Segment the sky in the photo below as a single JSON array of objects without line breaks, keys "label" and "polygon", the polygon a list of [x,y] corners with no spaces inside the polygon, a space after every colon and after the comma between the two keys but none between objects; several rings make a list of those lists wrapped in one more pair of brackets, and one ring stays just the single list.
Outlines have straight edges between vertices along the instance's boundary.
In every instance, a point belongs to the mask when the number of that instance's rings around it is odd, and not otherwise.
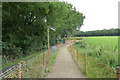
[{"label": "sky", "polygon": [[109,29],[114,28],[118,28],[118,3],[120,0],[62,0],[64,1],[68,1],[66,2],[73,4],[71,5],[75,6],[77,11],[79,11],[79,12],[84,14],[86,18],[85,19],[83,24],[85,25],[82,25],[80,30],[83,31],[87,31],[98,30]]}]

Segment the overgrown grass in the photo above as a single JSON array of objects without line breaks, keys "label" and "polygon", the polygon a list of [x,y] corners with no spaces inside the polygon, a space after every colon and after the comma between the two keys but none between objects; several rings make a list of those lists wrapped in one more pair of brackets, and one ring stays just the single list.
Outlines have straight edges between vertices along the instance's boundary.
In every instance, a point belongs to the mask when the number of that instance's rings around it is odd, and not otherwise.
[{"label": "overgrown grass", "polygon": [[25,57],[23,57],[17,60],[14,61],[16,62],[10,62],[6,64],[2,64],[2,69],[8,68],[19,63],[21,61],[25,61],[35,57],[39,55],[45,51],[47,51],[45,50],[43,51],[41,51],[30,55]]},{"label": "overgrown grass", "polygon": [[[85,52],[88,56],[87,57],[87,70],[86,75],[90,78],[115,78],[116,76],[116,72],[115,68],[117,67],[118,61],[118,37],[116,36],[112,37],[85,37],[81,39],[80,40],[81,41],[74,43],[76,44],[71,45],[79,50],[78,59],[78,65],[81,69],[83,72],[84,74],[85,72],[85,58],[84,54]],[[107,67],[108,66],[112,68],[111,69]],[[107,66],[103,65],[106,64],[107,64]],[[105,63],[103,64],[102,64],[100,63]],[[79,39],[79,37],[77,38]]]},{"label": "overgrown grass", "polygon": [[106,66],[102,63],[101,65],[101,62],[98,60],[97,60],[93,57],[87,55],[86,62],[87,60],[86,64],[87,68],[85,71],[85,54],[79,51],[78,54],[78,61],[77,60],[77,56],[75,56],[77,54],[77,53],[76,49],[73,49],[69,48],[69,51],[72,53],[74,53],[75,51],[75,55],[74,54],[72,54],[72,55],[74,59],[78,65],[79,68],[83,73],[85,75],[89,78],[116,78],[116,73],[115,69],[111,69]]},{"label": "overgrown grass", "polygon": [[116,68],[118,64],[118,38],[117,36],[114,36],[110,37],[85,37],[81,40],[73,45],[74,47],[78,48],[81,52],[86,53],[86,54],[95,58],[106,64],[111,67]]},{"label": "overgrown grass", "polygon": [[51,52],[49,56],[48,52],[46,55],[45,53],[45,62],[43,66],[43,56],[42,56],[31,64],[27,66],[27,68],[29,71],[29,75],[26,76],[26,78],[45,78],[50,71],[51,73],[51,67],[54,65],[56,57],[58,50],[58,48],[53,56]]},{"label": "overgrown grass", "polygon": [[[25,61],[26,59],[21,59],[20,62],[22,60],[23,62],[22,61],[22,66],[25,65],[24,67],[21,67],[21,72],[22,78],[45,78],[50,71],[51,67],[54,65],[56,57],[58,50],[58,48],[53,56],[52,51],[49,55],[48,51],[45,52],[45,54],[41,54],[42,52],[37,53],[28,57],[27,59],[28,59],[32,57],[32,58],[35,57],[34,59],[30,60],[29,59],[26,63]],[[18,75],[17,71],[15,71],[14,74],[8,76],[10,77],[8,78],[14,78],[12,76],[14,75],[14,77],[16,72],[16,79]]]},{"label": "overgrown grass", "polygon": [[52,67],[55,63],[57,54],[59,50],[57,49],[55,53],[52,57],[52,60],[50,64],[51,64]]}]

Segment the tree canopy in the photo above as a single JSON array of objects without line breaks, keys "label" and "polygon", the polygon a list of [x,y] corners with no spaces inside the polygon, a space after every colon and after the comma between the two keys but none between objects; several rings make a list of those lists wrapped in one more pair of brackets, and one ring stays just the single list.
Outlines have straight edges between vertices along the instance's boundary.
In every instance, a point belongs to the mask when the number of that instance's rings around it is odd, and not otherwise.
[{"label": "tree canopy", "polygon": [[[75,31],[83,25],[83,21],[85,18],[85,16],[81,13],[77,11],[76,10],[72,5],[66,2],[6,2],[2,3],[2,30],[3,36],[2,34],[3,39],[2,40],[3,52],[4,58],[3,60],[5,63],[7,58],[9,60],[21,57],[26,56],[40,50],[41,49],[47,49],[47,26],[50,26],[50,45],[52,44],[56,44],[56,41],[57,37],[64,37],[70,35]],[[45,19],[47,20],[45,23]],[[55,30],[51,29],[54,28]]]}]

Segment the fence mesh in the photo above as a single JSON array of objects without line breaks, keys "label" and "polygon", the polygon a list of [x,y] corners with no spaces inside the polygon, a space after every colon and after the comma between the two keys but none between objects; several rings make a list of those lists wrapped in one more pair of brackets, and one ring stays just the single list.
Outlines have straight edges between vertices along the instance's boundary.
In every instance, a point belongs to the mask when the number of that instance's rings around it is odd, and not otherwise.
[{"label": "fence mesh", "polygon": [[[0,78],[1,80],[7,78],[44,78],[47,73],[46,68],[47,70],[50,66],[52,62],[52,60],[55,55],[52,54],[52,49],[51,49],[46,52],[42,53],[38,56],[30,59],[31,60],[22,61],[16,65],[13,66],[8,69],[4,70],[2,70],[0,74]],[[58,48],[64,44],[58,44],[57,47]]]},{"label": "fence mesh", "polygon": [[[22,61],[17,65],[15,65],[8,69],[7,70],[3,70],[0,74],[0,79],[9,78],[41,78],[46,77],[44,76],[48,73],[46,73],[46,69],[50,67],[49,66],[51,63],[52,59],[54,55],[51,54],[52,50],[52,49],[48,51],[44,53],[43,53],[38,56],[31,59],[30,60]],[[71,41],[66,41],[66,45],[70,45],[69,48],[68,48],[75,61],[82,72],[88,76],[86,77],[93,78],[116,78],[117,71],[115,70],[117,69],[114,69],[99,61],[97,59],[87,55],[87,54],[81,52],[77,49],[75,49],[77,48],[70,46],[76,42],[76,41],[72,40],[74,41],[69,40]],[[64,44],[60,44],[56,46],[58,47],[57,48],[63,45]]]},{"label": "fence mesh", "polygon": [[83,53],[79,51],[77,51],[79,50],[74,47],[70,46],[69,45],[69,50],[71,53],[74,59],[81,71],[85,74],[90,78],[116,78],[116,69],[112,68],[105,64],[101,62],[95,58],[92,57],[87,55],[88,54]]}]

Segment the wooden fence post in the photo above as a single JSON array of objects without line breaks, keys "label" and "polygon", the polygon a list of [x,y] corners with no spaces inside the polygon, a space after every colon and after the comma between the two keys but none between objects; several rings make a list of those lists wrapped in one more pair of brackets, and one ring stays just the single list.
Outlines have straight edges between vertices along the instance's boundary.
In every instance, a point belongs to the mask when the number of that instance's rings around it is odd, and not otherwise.
[{"label": "wooden fence post", "polygon": [[[14,76],[16,79],[16,71],[14,72]],[[16,68],[14,65],[14,70],[16,70]]]},{"label": "wooden fence post", "polygon": [[28,74],[28,68],[27,70],[27,76]]},{"label": "wooden fence post", "polygon": [[73,56],[74,54],[74,46],[73,48]]},{"label": "wooden fence post", "polygon": [[78,60],[78,48],[77,50],[77,62]]},{"label": "wooden fence post", "polygon": [[[11,78],[13,78],[13,73],[11,74]],[[13,72],[12,67],[11,69],[10,67],[11,72]]]},{"label": "wooden fence post", "polygon": [[21,70],[23,75],[21,75],[21,78],[24,78],[24,69],[25,61],[22,61],[20,62],[22,66],[23,64],[23,70]]},{"label": "wooden fence post", "polygon": [[85,57],[85,74],[87,70],[87,55],[85,54],[84,53]]},{"label": "wooden fence post", "polygon": [[120,67],[117,67],[117,75],[116,73],[117,80],[120,80]]},{"label": "wooden fence post", "polygon": [[71,47],[71,50],[73,56],[73,47]]},{"label": "wooden fence post", "polygon": [[18,78],[18,79],[21,78],[21,63],[18,63],[17,68],[18,66],[18,72],[17,70]]},{"label": "wooden fence post", "polygon": [[73,46],[73,56],[75,56],[75,48]]},{"label": "wooden fence post", "polygon": [[[7,73],[8,75],[8,71],[7,69]],[[9,76],[8,77],[9,79]]]},{"label": "wooden fence post", "polygon": [[45,64],[45,54],[43,52],[43,67]]}]

